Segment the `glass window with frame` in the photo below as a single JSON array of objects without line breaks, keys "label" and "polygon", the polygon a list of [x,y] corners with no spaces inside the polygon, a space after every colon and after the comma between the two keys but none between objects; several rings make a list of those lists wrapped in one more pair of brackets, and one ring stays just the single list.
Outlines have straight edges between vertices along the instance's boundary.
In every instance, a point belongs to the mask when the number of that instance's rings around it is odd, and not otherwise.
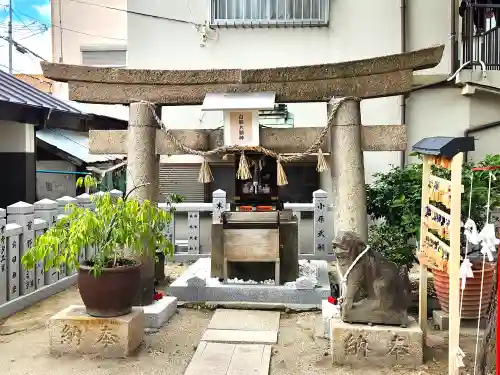
[{"label": "glass window with frame", "polygon": [[251,25],[262,26],[281,25],[314,26],[327,26],[329,17],[329,0],[211,0],[211,20],[213,26],[238,26]]}]

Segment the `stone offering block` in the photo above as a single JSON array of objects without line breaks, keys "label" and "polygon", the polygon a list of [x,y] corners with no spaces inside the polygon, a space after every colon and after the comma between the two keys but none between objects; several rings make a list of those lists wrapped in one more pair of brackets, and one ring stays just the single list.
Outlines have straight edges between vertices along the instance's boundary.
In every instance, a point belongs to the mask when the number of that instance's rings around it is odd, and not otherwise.
[{"label": "stone offering block", "polygon": [[104,358],[125,358],[134,352],[143,340],[145,321],[145,316],[142,308],[133,308],[131,313],[123,316],[111,318],[100,318],[92,317],[87,314],[84,306],[73,305],[61,311],[52,317],[49,322],[50,340],[50,352],[56,354],[66,354],[97,355]]},{"label": "stone offering block", "polygon": [[332,319],[330,325],[331,351],[334,365],[350,365],[355,367],[364,366],[377,366],[390,367],[397,365],[415,367],[423,364],[423,334],[418,323],[410,317],[410,324],[407,328],[387,326],[373,326],[345,323],[338,319]]}]

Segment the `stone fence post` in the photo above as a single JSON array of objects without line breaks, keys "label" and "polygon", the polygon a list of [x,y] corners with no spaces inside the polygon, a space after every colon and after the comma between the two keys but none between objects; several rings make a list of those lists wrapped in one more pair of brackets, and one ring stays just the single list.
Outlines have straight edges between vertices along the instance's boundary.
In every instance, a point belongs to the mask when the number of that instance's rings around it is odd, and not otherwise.
[{"label": "stone fence post", "polygon": [[5,236],[7,239],[7,251],[8,262],[7,269],[8,271],[6,284],[7,292],[7,300],[10,301],[20,296],[20,275],[21,271],[20,260],[20,254],[19,250],[23,228],[19,225],[14,223],[10,223],[5,226]]},{"label": "stone fence post", "polygon": [[67,196],[66,196],[56,199],[56,201],[58,205],[59,210],[59,214],[64,215],[65,213],[65,207],[69,204],[75,204],[75,206],[78,202],[79,201],[75,198]]},{"label": "stone fence post", "polygon": [[313,218],[314,244],[314,253],[317,257],[326,259],[326,257],[328,250],[328,232],[326,222],[326,218],[328,210],[328,193],[322,190],[318,190],[313,193],[313,198],[314,214]]},{"label": "stone fence post", "polygon": [[121,198],[124,196],[122,191],[115,189],[114,189],[109,192],[109,193],[111,197],[116,199]]},{"label": "stone fence post", "polygon": [[[7,222],[17,224],[22,227],[22,238],[19,242],[19,259],[33,246],[35,237],[34,228],[34,205],[23,202],[18,202],[7,207]],[[20,265],[20,289],[21,295],[29,294],[35,290],[35,270],[24,270]]]},{"label": "stone fence post", "polygon": [[[59,213],[59,207],[58,202],[51,200],[47,199],[43,199],[34,203],[35,217],[46,221],[50,227],[56,224]],[[47,285],[51,284],[55,282],[59,279],[59,274],[54,268],[50,268],[44,275],[44,284]],[[43,230],[39,235],[43,234]]]},{"label": "stone fence post", "polygon": [[212,222],[215,224],[219,224],[221,220],[221,216],[224,211],[226,211],[227,206],[226,193],[226,192],[220,189],[218,189],[212,193],[213,212],[212,217]]},{"label": "stone fence post", "polygon": [[7,252],[7,242],[5,234],[6,220],[6,210],[1,208],[0,209],[0,305],[7,301]]},{"label": "stone fence post", "polygon": [[[74,204],[74,205],[78,204],[78,200],[75,198],[67,196],[65,196],[60,198],[56,199],[56,201],[58,205],[59,214],[62,215],[66,215],[66,211],[65,210],[66,206],[70,204]],[[67,276],[67,268],[65,264],[62,264],[60,268],[58,277],[59,279],[63,278]]]}]

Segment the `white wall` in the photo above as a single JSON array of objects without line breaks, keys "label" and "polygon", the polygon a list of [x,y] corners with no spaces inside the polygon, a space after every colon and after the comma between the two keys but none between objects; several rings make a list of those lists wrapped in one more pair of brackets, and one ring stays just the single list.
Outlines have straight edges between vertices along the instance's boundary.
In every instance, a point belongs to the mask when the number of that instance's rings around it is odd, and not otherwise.
[{"label": "white wall", "polygon": [[[52,0],[52,24],[56,26],[52,28],[53,38],[53,58],[54,62],[60,62],[62,54],[62,63],[73,64],[81,64],[81,46],[98,46],[109,45],[114,46],[127,44],[127,16],[126,12],[122,12],[82,3],[63,0]],[[86,0],[85,3],[94,3],[99,5],[126,9],[127,5],[127,0]]]},{"label": "white wall", "polygon": [[[72,197],[76,196],[76,175],[64,174],[37,173],[36,178],[36,191],[37,199],[40,200],[45,198],[55,200],[64,196],[68,196]],[[44,160],[35,162],[37,170],[71,171],[75,171],[76,167],[70,162],[62,160]]]},{"label": "white wall", "polygon": [[35,152],[35,136],[34,125],[30,124],[24,124],[16,122],[4,121],[0,121],[0,153],[31,153]]},{"label": "white wall", "polygon": [[[89,47],[99,49],[115,49],[119,47],[127,46],[127,13],[120,11],[104,8],[104,6],[127,10],[127,0],[86,0],[85,3],[93,3],[101,6],[97,6],[65,0],[51,0],[52,10],[52,29],[53,61],[79,65],[83,62],[81,48]],[[87,110],[90,112],[122,119],[124,110],[116,106],[94,105]],[[68,100],[68,91],[67,84],[55,83],[53,87],[53,95],[64,100]]]}]

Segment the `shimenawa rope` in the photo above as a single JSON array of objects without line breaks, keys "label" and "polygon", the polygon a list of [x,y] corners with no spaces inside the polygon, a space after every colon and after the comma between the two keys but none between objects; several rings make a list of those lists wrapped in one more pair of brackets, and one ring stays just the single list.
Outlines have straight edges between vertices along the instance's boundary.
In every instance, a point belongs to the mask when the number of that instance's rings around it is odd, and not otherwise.
[{"label": "shimenawa rope", "polygon": [[324,157],[321,147],[333,124],[333,120],[341,105],[345,102],[351,100],[360,101],[360,98],[350,96],[331,101],[333,106],[328,117],[327,124],[311,145],[304,152],[292,155],[284,156],[261,146],[249,146],[229,145],[223,146],[207,151],[196,150],[186,146],[174,137],[172,130],[168,128],[159,117],[156,112],[154,103],[146,101],[140,101],[146,103],[150,109],[155,120],[167,136],[169,141],[177,148],[187,154],[202,156],[204,160],[201,166],[198,181],[202,183],[212,182],[213,178],[207,158],[212,155],[240,152],[241,156],[239,166],[237,173],[237,178],[244,180],[251,178],[247,159],[244,153],[245,151],[256,152],[275,158],[277,163],[277,179],[278,186],[283,186],[289,184],[282,163],[287,163],[301,160],[317,151],[318,157],[317,171],[322,172],[328,170],[328,165]]}]

